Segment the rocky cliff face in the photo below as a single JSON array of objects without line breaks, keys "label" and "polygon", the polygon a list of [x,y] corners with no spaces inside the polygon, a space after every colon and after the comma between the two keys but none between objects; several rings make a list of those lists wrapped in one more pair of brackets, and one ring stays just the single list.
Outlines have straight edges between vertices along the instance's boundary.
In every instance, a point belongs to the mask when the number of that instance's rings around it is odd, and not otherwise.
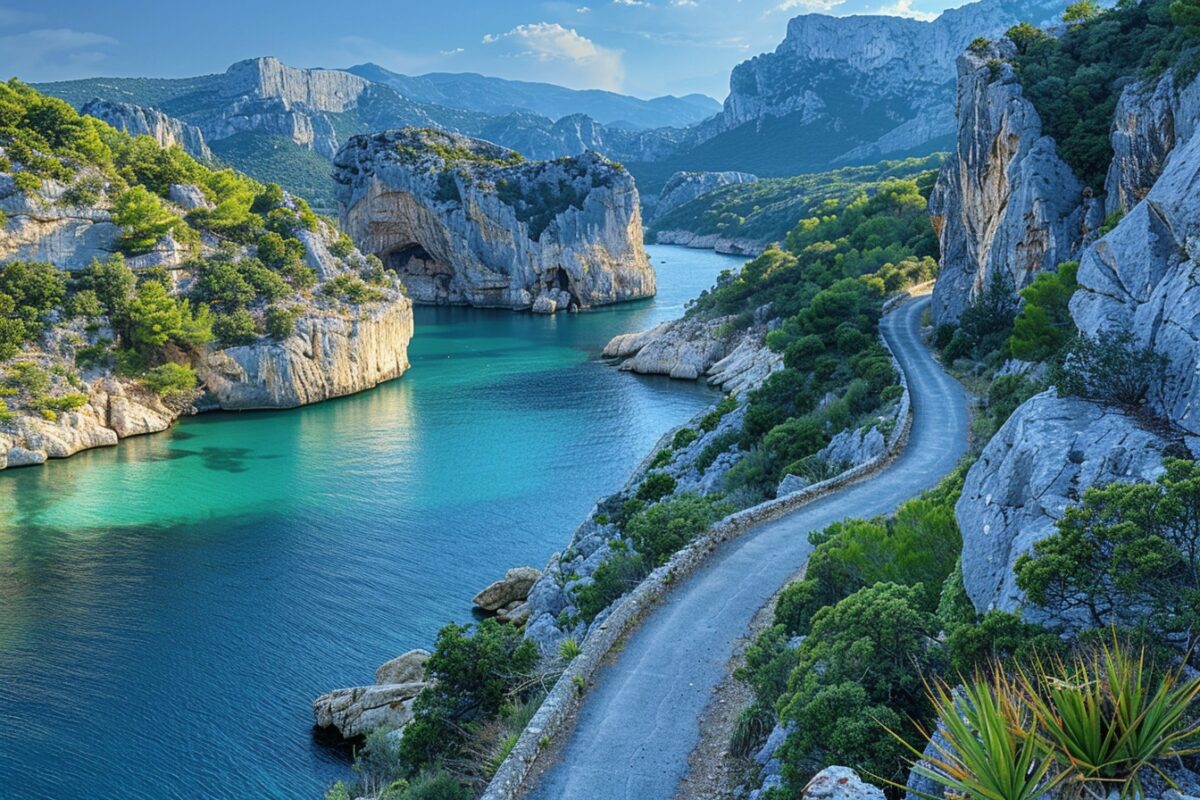
[{"label": "rocky cliff face", "polygon": [[954,321],[996,279],[1013,291],[1025,286],[1036,274],[1077,256],[1088,231],[1100,225],[1101,205],[1085,195],[1085,188],[1056,153],[1054,140],[1042,134],[1041,121],[1031,103],[1025,99],[1011,67],[998,61],[1012,52],[1006,40],[979,53],[966,52],[958,60],[958,134],[954,152],[941,169],[929,206],[941,245],[939,278],[933,296],[932,312],[935,325]]},{"label": "rocky cliff face", "polygon": [[164,147],[178,146],[197,159],[209,162],[214,158],[201,130],[153,108],[145,108],[127,103],[94,100],[81,107],[80,113],[95,117],[104,121],[115,128],[134,136],[149,135]]},{"label": "rocky cliff face", "polygon": [[1114,157],[1110,164],[1105,184],[1106,213],[1128,212],[1144,198],[1165,167],[1168,156],[1177,144],[1190,139],[1200,118],[1200,81],[1193,80],[1183,88],[1179,86],[1174,72],[1168,72],[1156,83],[1133,82],[1123,89],[1116,108],[1111,135]]},{"label": "rocky cliff face", "polygon": [[637,191],[628,172],[594,153],[552,162],[522,162],[514,152],[486,142],[429,130],[408,129],[352,138],[334,163],[343,226],[362,250],[379,255],[385,266],[399,274],[410,294],[417,302],[525,309],[550,313],[558,309],[582,308],[650,296],[655,292],[654,274],[644,252]]},{"label": "rocky cliff face", "polygon": [[1109,234],[1105,235],[1084,253],[1078,275],[1080,288],[1071,301],[1071,312],[1079,331],[1095,339],[1115,330],[1132,330],[1141,346],[1151,347],[1168,361],[1163,384],[1151,388],[1150,402],[1164,417],[1193,436],[1200,434],[1200,292],[1195,279],[1200,262],[1200,136],[1193,135],[1171,151],[1160,176],[1143,198]]},{"label": "rocky cliff face", "polygon": [[[965,589],[979,612],[995,609],[1015,612],[1025,601],[1015,582],[1013,566],[1018,556],[1031,550],[1034,543],[1052,533],[1067,506],[1077,503],[1086,488],[1114,481],[1150,481],[1162,472],[1162,453],[1168,442],[1134,419],[1118,411],[1079,399],[1059,398],[1052,391],[1036,397],[1021,406],[992,439],[969,472],[955,512],[963,537],[962,567]],[[1025,618],[1036,621],[1040,618],[1036,608],[1025,609]]]},{"label": "rocky cliff face", "polygon": [[[167,402],[134,380],[116,377],[109,366],[84,369],[71,386],[57,386],[63,379],[54,376],[55,387],[86,395],[86,405],[47,417],[14,407],[12,419],[0,422],[0,469],[39,464],[95,447],[116,445],[121,438],[166,430],[179,416],[212,409],[290,408],[368,389],[402,374],[408,368],[407,347],[413,331],[412,303],[396,289],[381,287],[377,299],[356,305],[326,297],[321,293],[289,299],[305,308],[289,335],[279,338],[261,337],[249,344],[226,348],[215,342],[192,354],[191,361],[201,383],[196,395]],[[115,250],[120,229],[111,222],[110,204],[105,197],[85,209],[64,204],[65,186],[45,180],[40,191],[28,194],[18,191],[9,175],[0,172],[0,207],[9,219],[0,234],[0,264],[12,260],[42,260],[68,271],[80,270],[96,258],[108,258]],[[104,326],[95,332],[78,320],[56,320],[40,340],[26,348],[13,360],[30,362],[49,375],[74,375],[77,349],[102,337],[110,341],[114,334]],[[338,258],[330,252],[339,232],[322,222],[315,231],[301,230],[297,235],[305,249],[305,260],[322,281],[353,273],[366,262],[358,251]],[[198,251],[187,251],[168,237],[152,252],[125,261],[133,270],[166,267],[173,286],[184,287],[192,282],[186,257],[208,257],[215,243],[201,244]],[[172,186],[170,208],[181,214],[189,207],[179,201],[203,201],[203,194],[195,186]]]},{"label": "rocky cliff face", "polygon": [[996,36],[1023,19],[1039,24],[1062,10],[1063,2],[1016,0],[985,0],[947,11],[931,22],[888,16],[856,15],[842,18],[810,13],[790,20],[785,38],[774,52],[758,56],[735,67],[730,80],[730,92],[718,122],[708,128],[705,139],[750,124],[762,128],[766,120],[789,118],[792,125],[811,126],[824,134],[833,160],[864,161],[921,148],[953,134],[954,85],[950,79],[956,58],[976,36]]},{"label": "rocky cliff face", "polygon": [[667,181],[654,204],[650,224],[676,208],[724,186],[734,184],[751,183],[756,181],[757,177],[748,173],[728,171],[724,172],[676,172]]}]

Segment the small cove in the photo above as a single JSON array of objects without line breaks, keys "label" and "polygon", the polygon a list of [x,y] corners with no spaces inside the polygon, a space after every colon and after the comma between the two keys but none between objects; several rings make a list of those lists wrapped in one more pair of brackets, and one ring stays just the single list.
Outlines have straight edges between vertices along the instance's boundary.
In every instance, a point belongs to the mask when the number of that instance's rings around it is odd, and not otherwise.
[{"label": "small cove", "polygon": [[0,785],[13,796],[140,800],[144,798],[313,798],[346,771],[339,755],[311,741],[309,701],[324,690],[370,682],[374,666],[406,649],[428,645],[442,623],[469,620],[472,593],[516,564],[542,565],[567,539],[595,500],[617,488],[659,436],[714,401],[717,393],[699,384],[623,374],[597,360],[610,336],[678,317],[685,303],[741,259],[681,248],[649,247],[660,285],[658,298],[580,314],[546,317],[471,309],[419,308],[407,375],[363,394],[293,411],[203,415],[185,420],[173,430],[37,468],[0,472]]}]

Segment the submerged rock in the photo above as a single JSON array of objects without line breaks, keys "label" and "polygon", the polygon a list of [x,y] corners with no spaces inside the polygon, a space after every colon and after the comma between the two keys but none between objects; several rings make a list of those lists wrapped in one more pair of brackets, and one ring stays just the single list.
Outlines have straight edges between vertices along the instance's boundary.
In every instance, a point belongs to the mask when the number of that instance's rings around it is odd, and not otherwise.
[{"label": "submerged rock", "polygon": [[655,291],[655,276],[644,251],[638,197],[632,176],[623,168],[592,152],[549,162],[524,162],[516,152],[481,140],[424,129],[407,129],[351,138],[334,161],[343,226],[363,250],[374,254],[401,277],[410,296],[418,302],[526,309],[547,313],[572,307],[583,308],[651,296]]}]

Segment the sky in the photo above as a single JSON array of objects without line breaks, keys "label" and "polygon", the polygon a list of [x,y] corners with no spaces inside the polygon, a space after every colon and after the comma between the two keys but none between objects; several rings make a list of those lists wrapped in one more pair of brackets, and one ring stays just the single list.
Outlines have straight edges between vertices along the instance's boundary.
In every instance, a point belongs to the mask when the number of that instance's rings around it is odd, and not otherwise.
[{"label": "sky", "polygon": [[814,12],[838,15],[881,13],[927,19],[964,0],[493,0],[385,0],[257,2],[253,0],[109,0],[0,0],[0,78],[13,76],[32,82],[88,77],[182,77],[220,72],[232,63],[250,57],[272,55],[296,67],[345,67],[369,61],[401,73],[474,72],[514,79],[551,82],[576,88],[602,88],[642,97],[700,92],[722,100],[727,93],[730,69],[739,62],[775,48],[785,34],[788,18]]}]

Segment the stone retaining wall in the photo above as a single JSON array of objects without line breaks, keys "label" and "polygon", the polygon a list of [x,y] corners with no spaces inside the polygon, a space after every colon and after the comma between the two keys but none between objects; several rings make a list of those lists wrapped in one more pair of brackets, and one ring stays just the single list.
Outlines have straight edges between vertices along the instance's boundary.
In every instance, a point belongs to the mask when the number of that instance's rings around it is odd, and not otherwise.
[{"label": "stone retaining wall", "polygon": [[[802,506],[883,469],[903,448],[911,427],[911,404],[906,377],[893,352],[892,357],[903,390],[897,416],[897,425],[888,438],[884,453],[872,460],[852,468],[832,478],[732,514],[714,524],[707,533],[676,553],[666,564],[656,569],[623,598],[604,621],[590,630],[581,646],[581,653],[572,660],[555,684],[482,795],[481,800],[515,800],[525,788],[524,783],[545,743],[569,731],[568,719],[582,701],[585,690],[616,643],[674,586],[698,568],[719,545],[740,535],[758,524],[779,518]],[[888,300],[883,307],[884,312],[890,312],[909,299],[925,294],[933,282],[915,287]],[[645,466],[657,451],[657,446],[640,466]],[[892,350],[884,338],[884,346]]]}]

